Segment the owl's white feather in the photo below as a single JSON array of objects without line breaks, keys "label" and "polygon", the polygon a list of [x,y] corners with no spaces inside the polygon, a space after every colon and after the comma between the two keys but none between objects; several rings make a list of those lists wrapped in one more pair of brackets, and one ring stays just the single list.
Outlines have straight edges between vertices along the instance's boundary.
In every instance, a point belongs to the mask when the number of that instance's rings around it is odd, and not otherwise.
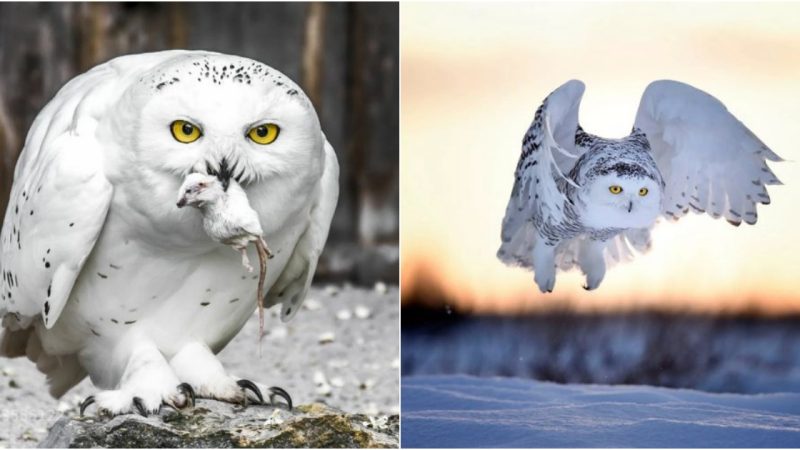
[{"label": "owl's white feather", "polygon": [[[172,51],[120,57],[95,68],[67,83],[35,119],[19,159],[0,241],[2,253],[0,315],[4,317],[0,351],[9,355],[27,354],[48,376],[52,395],[60,395],[88,374],[103,391],[94,398],[99,406],[115,413],[131,411],[137,397],[146,410],[155,410],[162,402],[182,406],[187,395],[175,387],[180,381],[193,384],[197,394],[235,402],[244,399],[242,385],[226,373],[214,356],[235,336],[256,308],[256,280],[240,266],[238,256],[206,235],[199,210],[175,207],[175,195],[185,176],[192,172],[223,171],[242,186],[274,254],[265,284],[269,296],[278,281],[283,290],[300,283],[301,287],[285,303],[299,306],[323,248],[338,195],[338,166],[311,103],[298,86],[275,69],[246,58],[201,51]],[[170,134],[170,122],[187,119],[203,129],[202,137],[191,143],[180,142]],[[280,126],[278,138],[267,146],[248,140],[248,129],[266,121]],[[297,308],[283,314],[284,321],[293,316]]]},{"label": "owl's white feather", "polygon": [[643,94],[634,126],[646,133],[656,160],[667,185],[664,201],[664,213],[668,218],[677,219],[689,212],[707,212],[714,217],[724,216],[730,223],[737,225],[741,223],[755,224],[757,220],[756,203],[768,204],[770,199],[765,186],[781,183],[767,165],[767,161],[782,161],[779,157],[727,110],[721,102],[712,96],[687,84],[669,80],[652,82]]},{"label": "owl's white feather", "polygon": [[718,217],[723,216],[734,225],[757,222],[756,203],[769,204],[766,186],[780,183],[765,161],[780,161],[779,157],[739,121],[714,97],[689,85],[673,81],[657,81],[648,86],[642,98],[632,134],[624,139],[605,139],[585,133],[578,124],[578,109],[585,85],[573,79],[559,87],[544,100],[523,140],[522,152],[515,174],[515,182],[503,222],[502,241],[497,257],[507,264],[533,269],[540,290],[550,292],[555,282],[556,268],[564,271],[578,266],[587,276],[586,289],[596,288],[602,280],[607,265],[630,259],[651,247],[650,232],[659,214],[675,220],[692,210]]},{"label": "owl's white feather", "polygon": [[334,214],[339,191],[338,179],[339,175],[339,168],[333,147],[325,141],[325,170],[319,186],[315,201],[310,210],[308,225],[296,245],[291,258],[272,289],[267,294],[265,305],[269,307],[279,303],[282,303],[281,317],[284,322],[291,320],[297,313],[302,305],[310,286],[321,253],[327,238],[330,224]]},{"label": "owl's white feather", "polygon": [[25,146],[15,170],[15,178],[0,237],[2,254],[0,270],[3,274],[0,316],[9,311],[15,313],[15,317],[6,320],[10,327],[28,326],[31,317],[41,314],[46,328],[51,328],[58,318],[68,298],[74,283],[100,232],[109,206],[113,188],[103,174],[102,165],[103,146],[96,134],[98,122],[108,104],[114,101],[113,91],[119,79],[117,66],[102,66],[77,77],[67,84],[36,118],[27,137]]}]

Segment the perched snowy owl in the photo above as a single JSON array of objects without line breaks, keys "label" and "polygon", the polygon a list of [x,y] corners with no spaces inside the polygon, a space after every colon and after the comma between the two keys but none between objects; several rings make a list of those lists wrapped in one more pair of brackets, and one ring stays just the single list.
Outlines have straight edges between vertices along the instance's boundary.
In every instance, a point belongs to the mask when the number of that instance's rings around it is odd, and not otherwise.
[{"label": "perched snowy owl", "polygon": [[184,178],[191,172],[210,173],[243,186],[274,253],[266,283],[267,305],[281,303],[284,322],[297,314],[309,286],[325,241],[338,197],[338,163],[309,100],[291,80],[264,64],[243,57],[196,51],[170,51],[119,57],[71,80],[38,115],[30,130],[18,162],[2,233],[0,315],[3,319],[0,354],[11,356],[27,355],[48,378],[51,394],[58,397],[88,375],[101,391],[86,401],[111,414],[156,411],[164,404],[181,407],[193,401],[194,395],[231,402],[285,394],[229,375],[215,356],[240,330],[256,308],[257,275],[248,273],[230,247],[213,241],[204,231],[200,210],[176,207],[176,195]]},{"label": "perched snowy owl", "polygon": [[497,257],[506,264],[533,269],[536,283],[542,292],[553,292],[557,269],[566,270],[578,266],[586,277],[585,288],[590,290],[600,286],[608,263],[631,258],[634,250],[642,252],[650,249],[650,231],[661,214],[674,221],[689,212],[708,213],[714,218],[725,217],[732,225],[753,224],[757,221],[756,203],[770,204],[766,185],[781,184],[765,162],[781,159],[739,121],[713,96],[683,83],[665,80],[651,83],[644,92],[631,135],[621,139],[606,139],[586,133],[578,124],[579,104],[584,91],[584,83],[573,79],[560,87],[544,100],[522,142],[522,153],[515,172],[515,181],[502,226],[502,242]]}]

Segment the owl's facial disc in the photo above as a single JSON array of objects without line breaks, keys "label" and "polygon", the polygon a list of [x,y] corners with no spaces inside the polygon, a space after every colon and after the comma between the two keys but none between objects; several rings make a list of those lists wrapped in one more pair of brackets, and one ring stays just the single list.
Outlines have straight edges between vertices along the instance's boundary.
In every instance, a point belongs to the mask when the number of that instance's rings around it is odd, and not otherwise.
[{"label": "owl's facial disc", "polygon": [[581,196],[582,202],[585,206],[584,223],[588,226],[599,228],[637,228],[648,227],[653,223],[660,212],[660,190],[655,182],[648,177],[624,176],[614,173],[611,173],[594,178]]},{"label": "owl's facial disc", "polygon": [[178,184],[188,173],[214,174],[225,188],[231,179],[246,187],[292,178],[300,185],[304,179],[318,179],[322,169],[320,156],[324,151],[324,140],[316,113],[307,98],[293,82],[275,70],[255,61],[226,55],[209,55],[200,57],[187,57],[153,69],[128,95],[132,101],[125,103],[130,109],[120,113],[120,133],[134,134],[125,140],[135,143],[137,168],[173,178]]}]

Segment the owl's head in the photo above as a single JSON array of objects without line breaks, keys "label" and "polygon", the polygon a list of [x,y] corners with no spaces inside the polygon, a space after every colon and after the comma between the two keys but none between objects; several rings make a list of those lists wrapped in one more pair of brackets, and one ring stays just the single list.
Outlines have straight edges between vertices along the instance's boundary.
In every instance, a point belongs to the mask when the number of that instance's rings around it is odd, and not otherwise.
[{"label": "owl's head", "polygon": [[114,118],[113,131],[128,145],[133,144],[130,170],[139,170],[142,179],[158,179],[161,186],[166,176],[172,180],[172,193],[187,174],[195,172],[215,174],[224,179],[234,179],[245,188],[280,179],[281,184],[304,183],[320,178],[324,151],[324,139],[316,113],[309,100],[296,84],[271,67],[243,57],[203,52],[169,52],[171,56],[137,76],[123,96]]},{"label": "owl's head", "polygon": [[634,163],[626,161],[618,161],[601,171],[584,186],[581,197],[585,206],[585,210],[582,216],[584,224],[596,228],[642,228],[651,226],[661,212],[661,198],[662,190],[660,182],[648,170]]}]

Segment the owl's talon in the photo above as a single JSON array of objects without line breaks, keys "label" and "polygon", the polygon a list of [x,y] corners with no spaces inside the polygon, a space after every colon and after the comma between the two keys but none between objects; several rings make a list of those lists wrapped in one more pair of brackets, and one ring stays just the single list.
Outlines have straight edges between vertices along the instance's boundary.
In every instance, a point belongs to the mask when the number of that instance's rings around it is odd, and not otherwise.
[{"label": "owl's talon", "polygon": [[139,413],[141,415],[144,417],[148,417],[148,415],[147,411],[144,406],[143,403],[142,399],[139,397],[133,397],[132,403]]},{"label": "owl's talon", "polygon": [[[195,407],[196,403],[196,396],[195,392],[193,388],[190,384],[184,382],[177,386],[178,390],[184,395],[191,404],[192,407]],[[187,406],[185,403],[183,407]]]},{"label": "owl's talon", "polygon": [[79,404],[80,417],[84,416],[85,409],[92,404],[95,403],[95,399],[94,395],[91,395],[87,397]]},{"label": "owl's talon", "polygon": [[[264,404],[264,399],[262,394],[260,390],[255,383],[249,380],[245,379],[237,380],[237,385],[244,390],[249,390],[255,394],[259,401],[259,404]],[[245,393],[245,403],[247,398]]]},{"label": "owl's talon", "polygon": [[293,403],[291,398],[287,391],[282,388],[275,386],[269,388],[270,392],[269,398],[271,404],[275,404],[274,400],[276,396],[285,399],[289,410],[291,412]]}]

